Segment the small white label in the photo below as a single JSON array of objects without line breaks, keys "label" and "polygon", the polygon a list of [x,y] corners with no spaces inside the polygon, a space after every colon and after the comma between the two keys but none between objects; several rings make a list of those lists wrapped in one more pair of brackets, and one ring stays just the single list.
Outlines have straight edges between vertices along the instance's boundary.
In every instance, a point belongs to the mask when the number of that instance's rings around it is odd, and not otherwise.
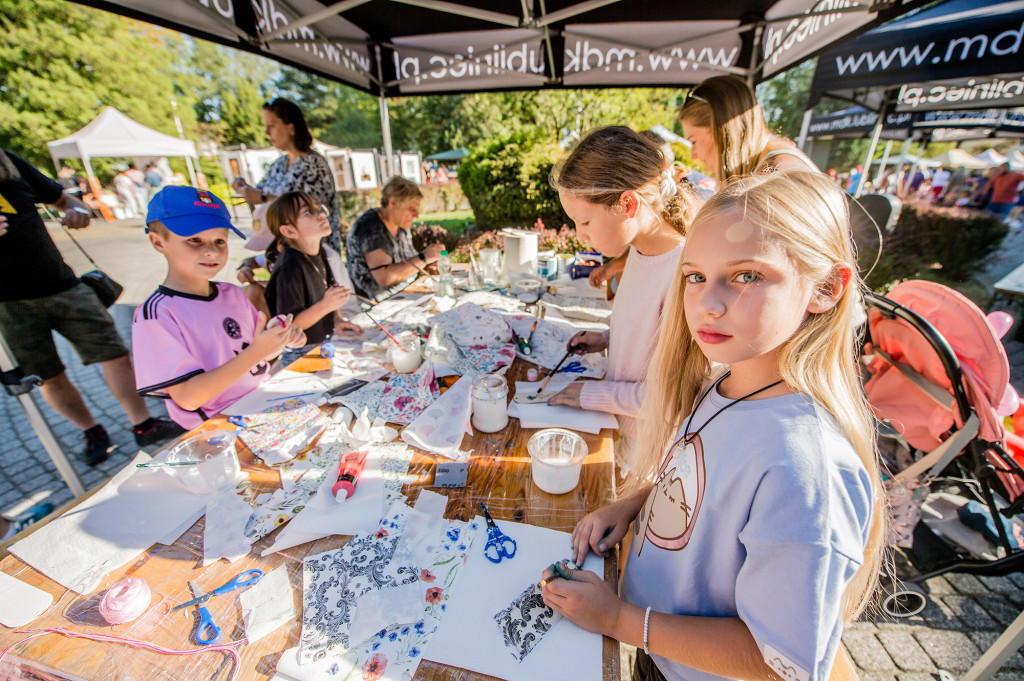
[{"label": "small white label", "polygon": [[786,681],[809,681],[810,677],[809,672],[795,663],[772,646],[765,644],[763,655],[766,664],[782,678]]}]

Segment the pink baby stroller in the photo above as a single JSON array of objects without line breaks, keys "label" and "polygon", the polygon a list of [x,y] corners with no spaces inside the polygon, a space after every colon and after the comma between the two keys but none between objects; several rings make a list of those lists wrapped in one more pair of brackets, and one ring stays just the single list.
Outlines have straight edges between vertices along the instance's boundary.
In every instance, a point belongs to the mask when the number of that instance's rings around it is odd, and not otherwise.
[{"label": "pink baby stroller", "polygon": [[[1007,448],[1024,442],[1005,430],[1001,415],[1013,414],[1021,402],[1009,384],[1009,366],[1000,338],[1013,322],[1006,313],[994,313],[991,320],[967,298],[946,286],[926,281],[910,281],[897,285],[886,297],[865,291],[869,328],[864,353],[871,376],[865,386],[870,406],[880,421],[880,447],[884,452],[888,441],[902,444],[900,462],[883,472],[894,517],[892,539],[919,574],[885,591],[882,607],[890,615],[902,617],[918,614],[926,605],[925,591],[919,585],[933,576],[953,571],[982,575],[1001,575],[1024,570],[1024,544],[1012,519],[1024,506],[1024,470]],[[992,553],[969,551],[954,540],[953,525],[940,532],[919,521],[922,505],[934,498],[967,499],[984,529],[991,529]],[[953,518],[957,530],[972,534]]]}]

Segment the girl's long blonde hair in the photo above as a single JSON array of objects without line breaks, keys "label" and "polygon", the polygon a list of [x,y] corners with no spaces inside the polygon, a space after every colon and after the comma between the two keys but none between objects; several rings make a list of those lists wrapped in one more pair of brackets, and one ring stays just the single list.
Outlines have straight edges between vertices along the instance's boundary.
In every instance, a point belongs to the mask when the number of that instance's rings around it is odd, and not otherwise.
[{"label": "girl's long blonde hair", "polygon": [[720,187],[732,178],[752,174],[757,169],[760,157],[769,140],[770,133],[753,89],[740,77],[732,75],[710,77],[691,89],[679,112],[679,120],[685,124],[707,128],[711,131],[716,147],[717,165],[714,171],[714,176]]},{"label": "girl's long blonde hair", "polygon": [[[884,496],[878,472],[874,425],[858,378],[855,330],[856,309],[861,303],[847,204],[840,190],[823,174],[793,171],[741,178],[723,188],[702,207],[691,226],[691,231],[726,213],[740,213],[745,220],[758,224],[780,241],[797,270],[823,291],[834,281],[837,265],[845,263],[852,268],[853,278],[834,307],[819,314],[809,313],[799,330],[784,343],[777,359],[780,376],[791,389],[807,395],[833,415],[840,429],[857,452],[872,479],[874,507],[864,563],[845,592],[843,612],[848,621],[867,605],[878,575],[886,528]],[[636,475],[627,482],[623,495],[634,493],[653,479],[683,418],[689,413],[700,390],[711,374],[711,367],[689,331],[684,312],[685,280],[678,271],[675,286],[670,292],[662,322],[660,338],[649,368],[636,453]]]}]

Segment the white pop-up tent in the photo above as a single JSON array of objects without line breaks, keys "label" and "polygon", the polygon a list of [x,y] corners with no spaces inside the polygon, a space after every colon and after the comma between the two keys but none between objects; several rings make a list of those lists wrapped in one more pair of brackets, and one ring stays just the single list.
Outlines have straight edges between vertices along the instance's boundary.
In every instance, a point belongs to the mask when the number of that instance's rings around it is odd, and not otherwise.
[{"label": "white pop-up tent", "polygon": [[[47,144],[55,166],[59,171],[59,161],[68,158],[81,158],[88,176],[94,176],[89,159],[96,157],[129,157],[182,156],[189,160],[198,157],[194,142],[155,131],[133,120],[112,107],[108,105],[93,121],[71,135]],[[193,167],[190,161],[188,167],[192,184],[197,184]]]}]

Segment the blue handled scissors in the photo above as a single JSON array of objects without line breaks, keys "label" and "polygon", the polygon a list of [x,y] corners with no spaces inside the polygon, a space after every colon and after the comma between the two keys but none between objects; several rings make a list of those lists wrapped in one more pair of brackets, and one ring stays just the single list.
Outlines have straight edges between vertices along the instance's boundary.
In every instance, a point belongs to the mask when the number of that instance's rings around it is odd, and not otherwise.
[{"label": "blue handled scissors", "polygon": [[240,429],[246,428],[248,424],[247,420],[244,416],[228,416],[227,420],[230,424],[234,425]]},{"label": "blue handled scissors", "polygon": [[568,373],[578,373],[583,374],[586,370],[586,366],[578,361],[573,361],[562,367],[561,372]]},{"label": "blue handled scissors", "polygon": [[263,570],[251,569],[241,573],[225,584],[205,594],[195,581],[190,581],[189,586],[194,598],[171,609],[172,612],[186,607],[198,605],[200,620],[196,635],[196,641],[202,645],[208,645],[216,642],[220,636],[220,628],[216,626],[208,610],[202,605],[214,596],[254,584],[264,576]]},{"label": "blue handled scissors", "polygon": [[507,558],[511,559],[516,554],[516,542],[500,531],[494,522],[484,502],[480,502],[487,525],[488,538],[485,547],[485,557],[490,561],[494,563],[499,563],[503,558]]},{"label": "blue handled scissors", "polygon": [[[208,609],[204,606],[200,605],[197,610],[200,618],[195,637],[197,643],[201,645],[208,645],[213,644],[219,641],[221,633],[221,629],[216,625]],[[205,594],[195,581],[189,581],[189,587],[196,601],[202,602],[201,599],[210,595]]]}]

